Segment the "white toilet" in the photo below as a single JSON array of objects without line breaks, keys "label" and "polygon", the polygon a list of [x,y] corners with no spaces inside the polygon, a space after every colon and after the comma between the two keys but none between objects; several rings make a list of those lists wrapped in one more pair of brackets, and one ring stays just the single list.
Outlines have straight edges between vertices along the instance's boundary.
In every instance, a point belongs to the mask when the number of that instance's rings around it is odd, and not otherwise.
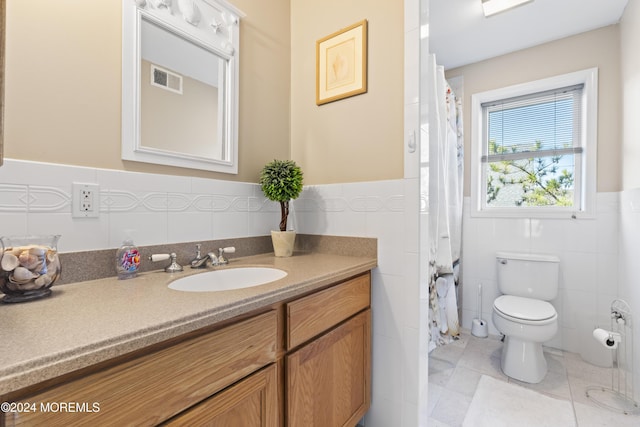
[{"label": "white toilet", "polygon": [[554,337],[557,331],[557,313],[554,307],[548,302],[556,297],[558,292],[559,258],[552,255],[497,252],[496,256],[497,262],[497,282],[499,291],[503,294],[494,301],[492,318],[494,325],[505,337],[501,360],[502,371],[511,378],[530,383],[539,383],[545,377],[547,370],[547,363],[543,354],[542,344]]}]

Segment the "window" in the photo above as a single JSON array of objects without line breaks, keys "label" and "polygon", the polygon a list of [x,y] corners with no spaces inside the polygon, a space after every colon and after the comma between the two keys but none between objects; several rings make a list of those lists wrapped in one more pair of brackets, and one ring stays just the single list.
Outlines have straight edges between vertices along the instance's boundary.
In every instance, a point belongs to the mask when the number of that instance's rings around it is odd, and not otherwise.
[{"label": "window", "polygon": [[597,115],[597,69],[593,69],[473,95],[472,100],[472,190],[473,215],[508,216],[573,217],[592,215],[595,192],[595,170]]}]

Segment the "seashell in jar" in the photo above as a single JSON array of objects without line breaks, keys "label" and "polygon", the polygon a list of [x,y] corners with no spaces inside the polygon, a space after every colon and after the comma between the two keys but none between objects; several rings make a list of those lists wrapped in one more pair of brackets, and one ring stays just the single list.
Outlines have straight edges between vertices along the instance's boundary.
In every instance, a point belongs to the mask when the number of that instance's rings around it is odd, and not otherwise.
[{"label": "seashell in jar", "polygon": [[33,272],[39,274],[45,274],[48,272],[46,260],[47,259],[43,258],[30,270]]},{"label": "seashell in jar", "polygon": [[18,257],[20,265],[32,271],[40,262],[39,256],[32,254],[27,250],[25,250],[20,253]]},{"label": "seashell in jar", "polygon": [[30,270],[39,274],[44,274],[47,272],[46,261],[46,256],[44,252],[40,251],[40,253],[34,253],[30,250],[28,251],[24,251],[20,254],[19,259],[21,265],[26,268]]},{"label": "seashell in jar", "polygon": [[54,261],[57,261],[58,257],[57,256],[57,251],[49,249],[48,249],[46,253],[46,257],[47,263],[48,264]]},{"label": "seashell in jar", "polygon": [[40,257],[44,257],[49,249],[49,247],[43,246],[29,246],[28,249],[29,253],[36,256]]},{"label": "seashell in jar", "polygon": [[17,267],[19,266],[19,261],[18,257],[11,253],[5,253],[0,262],[0,265],[3,270],[8,272],[12,271]]},{"label": "seashell in jar", "polygon": [[5,254],[11,254],[17,257],[23,250],[23,248],[19,247],[6,247],[5,250]]},{"label": "seashell in jar", "polygon": [[35,279],[34,283],[37,287],[33,289],[37,289],[49,285],[53,280],[53,275],[48,274],[44,274]]},{"label": "seashell in jar", "polygon": [[42,287],[42,286],[37,285],[35,282],[27,282],[27,283],[19,285],[17,285],[20,291],[23,291],[36,290]]},{"label": "seashell in jar", "polygon": [[49,260],[46,264],[46,271],[42,274],[48,274],[55,275],[60,269],[60,262],[58,256],[53,256],[51,260]]},{"label": "seashell in jar", "polygon": [[24,267],[18,266],[9,276],[9,281],[16,284],[24,284],[29,282],[35,278],[39,276],[31,272],[31,271]]}]

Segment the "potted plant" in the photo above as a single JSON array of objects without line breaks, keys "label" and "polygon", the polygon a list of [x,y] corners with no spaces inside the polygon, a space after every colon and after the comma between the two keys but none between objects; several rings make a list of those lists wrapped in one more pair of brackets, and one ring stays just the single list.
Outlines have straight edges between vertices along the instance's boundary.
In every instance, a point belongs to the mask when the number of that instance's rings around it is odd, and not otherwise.
[{"label": "potted plant", "polygon": [[289,201],[297,198],[301,193],[303,186],[303,174],[301,169],[293,160],[273,160],[265,165],[261,171],[259,183],[263,192],[268,199],[280,203],[281,211],[281,220],[279,226],[279,231],[273,231],[271,232],[275,255],[281,257],[291,256],[293,252],[293,248],[295,240],[295,231],[291,230],[287,230],[287,223],[289,212]]}]

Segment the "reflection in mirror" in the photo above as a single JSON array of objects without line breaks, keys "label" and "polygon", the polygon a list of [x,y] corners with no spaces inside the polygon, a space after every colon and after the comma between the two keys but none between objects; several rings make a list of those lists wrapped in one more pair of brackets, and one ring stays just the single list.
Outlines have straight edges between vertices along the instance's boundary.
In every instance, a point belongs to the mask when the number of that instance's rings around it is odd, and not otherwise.
[{"label": "reflection in mirror", "polygon": [[192,156],[215,160],[229,161],[229,152],[228,141],[224,141],[223,128],[217,125],[224,122],[224,75],[227,64],[224,59],[205,49],[143,18],[141,30],[140,89],[140,146],[147,149],[163,151],[169,153],[177,151]]},{"label": "reflection in mirror", "polygon": [[122,159],[231,173],[237,173],[237,119],[239,36],[239,18],[241,13],[222,0],[198,0],[163,2],[123,0],[123,110]]}]

